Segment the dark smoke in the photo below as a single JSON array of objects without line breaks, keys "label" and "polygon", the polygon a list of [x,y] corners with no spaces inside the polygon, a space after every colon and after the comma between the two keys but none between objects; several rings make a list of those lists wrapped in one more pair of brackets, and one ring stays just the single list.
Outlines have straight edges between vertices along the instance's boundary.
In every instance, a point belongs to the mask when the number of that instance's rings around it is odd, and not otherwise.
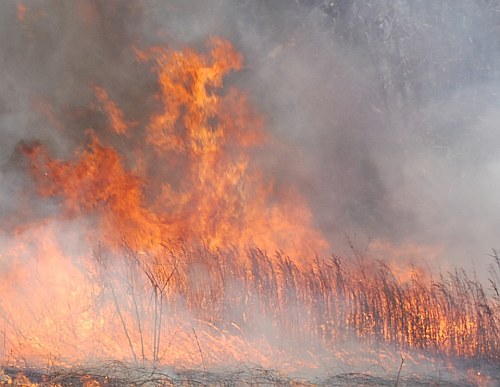
[{"label": "dark smoke", "polygon": [[[54,209],[36,201],[17,149],[21,141],[40,141],[59,157],[68,157],[90,127],[99,132],[105,127],[104,118],[92,109],[94,84],[104,87],[133,122],[145,117],[155,88],[153,75],[135,61],[133,47],[146,48],[153,45],[203,47],[209,35],[226,37],[245,55],[246,69],[227,80],[250,92],[257,106],[267,117],[269,128],[280,145],[276,151],[259,154],[259,160],[280,183],[296,185],[308,198],[316,222],[337,251],[343,249],[344,235],[355,235],[362,245],[369,239],[385,239],[396,245],[411,243],[441,247],[440,264],[473,264],[480,274],[488,261],[487,253],[498,245],[500,225],[500,133],[497,127],[500,85],[500,7],[495,0],[372,0],[140,1],[45,1],[1,2],[0,9],[0,217],[11,222],[27,197],[40,214]],[[20,4],[27,8],[23,20],[18,20]]]}]

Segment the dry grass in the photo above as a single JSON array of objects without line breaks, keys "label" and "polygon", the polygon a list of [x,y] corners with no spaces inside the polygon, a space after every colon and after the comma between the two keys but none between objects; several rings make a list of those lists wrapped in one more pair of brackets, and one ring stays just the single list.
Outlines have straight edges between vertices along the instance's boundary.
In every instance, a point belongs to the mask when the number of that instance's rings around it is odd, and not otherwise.
[{"label": "dry grass", "polygon": [[[101,360],[98,368],[57,369],[49,366],[45,372],[34,369],[4,368],[0,373],[0,386],[9,382],[83,386],[102,385],[271,385],[295,386],[315,384],[320,385],[433,385],[444,382],[448,385],[468,385],[478,374],[467,380],[461,378],[437,380],[435,375],[412,374],[408,369],[389,366],[381,374],[350,369],[342,369],[317,379],[292,378],[282,373],[247,364],[226,369],[217,369],[209,362],[211,349],[203,332],[191,327],[196,342],[195,357],[199,357],[202,365],[195,370],[176,368],[166,372],[161,354],[169,350],[171,333],[163,325],[168,313],[186,309],[195,320],[205,322],[223,332],[231,332],[243,339],[261,334],[263,319],[273,340],[306,344],[309,350],[314,342],[331,352],[348,347],[353,340],[371,350],[390,348],[395,353],[416,351],[432,358],[466,361],[464,369],[483,370],[485,364],[497,370],[500,363],[500,257],[494,250],[490,270],[490,279],[486,287],[459,268],[433,281],[423,277],[414,269],[409,281],[402,282],[395,278],[388,263],[359,259],[349,260],[334,256],[328,259],[316,259],[308,269],[299,268],[281,251],[271,256],[256,248],[243,253],[235,249],[212,251],[202,247],[185,249],[180,252],[168,252],[154,257],[138,252],[124,243],[123,255],[128,265],[123,273],[111,273],[104,252],[95,252],[102,283],[112,296],[121,327],[130,347],[132,364]],[[140,314],[140,294],[133,289],[141,284],[149,293],[150,314]],[[121,299],[114,293],[119,283],[126,283],[130,290],[126,299]],[[488,372],[487,381],[500,382],[499,372]],[[148,350],[145,340],[153,340]],[[146,329],[153,329],[147,334],[142,332]]]},{"label": "dry grass", "polygon": [[354,263],[336,256],[325,260],[317,258],[308,270],[300,269],[284,254],[278,251],[273,257],[258,249],[252,249],[243,255],[234,250],[212,252],[204,248],[185,250],[180,254],[169,253],[159,258],[140,257],[126,245],[123,250],[130,261],[139,263],[139,268],[145,272],[153,285],[155,298],[174,307],[179,295],[191,313],[199,319],[221,327],[236,324],[244,334],[251,334],[263,318],[271,321],[275,332],[299,341],[312,337],[319,338],[325,347],[331,348],[354,337],[363,339],[367,344],[390,343],[396,348],[418,349],[430,354],[500,362],[500,305],[499,286],[500,260],[495,250],[492,256],[490,288],[486,289],[477,279],[471,279],[461,268],[442,276],[435,282],[423,277],[414,269],[409,281],[399,282],[385,262],[369,262],[369,270],[366,264]]},{"label": "dry grass", "polygon": [[[276,386],[291,387],[314,386],[429,386],[445,385],[451,387],[471,386],[471,379],[460,378],[453,380],[422,375],[410,375],[397,380],[393,377],[384,377],[376,376],[365,373],[343,373],[321,378],[305,379],[288,377],[275,371],[256,367],[248,368],[248,367],[222,372],[204,372],[192,370],[169,374],[137,368],[130,368],[123,364],[116,364],[98,369],[86,370],[82,368],[77,370],[64,369],[48,373],[41,372],[36,370],[21,370],[13,368],[7,368],[0,372],[0,386],[14,385],[23,386],[74,386],[89,387],[106,386],[110,387],[129,386],[206,386]],[[486,384],[476,380],[477,385],[495,385],[500,379],[490,379]]]}]

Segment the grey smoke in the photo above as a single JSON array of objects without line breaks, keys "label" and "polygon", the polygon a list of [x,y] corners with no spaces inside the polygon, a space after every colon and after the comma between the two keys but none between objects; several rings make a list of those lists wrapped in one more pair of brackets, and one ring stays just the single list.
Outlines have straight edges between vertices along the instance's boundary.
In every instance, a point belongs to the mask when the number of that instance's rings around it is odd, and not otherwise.
[{"label": "grey smoke", "polygon": [[[210,34],[227,38],[244,54],[246,66],[242,73],[231,75],[227,81],[249,91],[257,106],[267,117],[269,128],[280,145],[276,151],[259,153],[259,160],[278,183],[296,185],[307,197],[317,225],[332,243],[334,251],[342,248],[344,234],[356,235],[361,245],[371,239],[386,239],[395,244],[411,243],[444,246],[440,265],[461,264],[470,269],[472,265],[483,275],[491,248],[499,247],[500,215],[500,139],[498,106],[500,102],[500,7],[492,0],[359,0],[153,1],[109,1],[67,2],[50,0],[25,2],[29,17],[23,25],[16,20],[16,2],[3,2],[0,6],[0,216],[5,219],[14,216],[21,198],[35,200],[16,148],[20,141],[40,141],[59,157],[68,157],[89,126],[100,132],[104,119],[87,109],[92,102],[91,86],[102,85],[132,120],[139,120],[148,111],[144,105],[154,89],[154,77],[135,62],[131,44],[144,48],[154,45],[202,47]],[[52,122],[35,106],[49,106],[58,123]],[[52,211],[41,203],[32,203],[42,211]],[[92,12],[90,23],[85,21],[85,12]]]}]

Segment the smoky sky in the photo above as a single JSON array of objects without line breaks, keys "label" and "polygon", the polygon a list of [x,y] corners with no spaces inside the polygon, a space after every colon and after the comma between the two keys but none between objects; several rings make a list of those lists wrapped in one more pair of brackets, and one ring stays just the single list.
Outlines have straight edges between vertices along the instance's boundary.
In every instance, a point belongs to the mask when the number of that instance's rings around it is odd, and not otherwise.
[{"label": "smoky sky", "polygon": [[355,235],[362,245],[369,239],[384,239],[396,245],[410,243],[441,247],[440,262],[474,266],[479,272],[488,264],[488,251],[499,246],[500,216],[500,60],[500,6],[493,0],[358,0],[152,1],[45,1],[2,2],[0,9],[0,213],[4,219],[16,217],[27,199],[42,214],[54,208],[37,202],[18,151],[19,143],[34,141],[45,144],[56,157],[67,158],[84,137],[87,127],[104,133],[104,116],[88,111],[93,102],[93,85],[103,86],[131,121],[139,121],[149,112],[147,104],[154,104],[155,76],[135,60],[134,47],[143,49],[158,45],[174,49],[185,47],[203,48],[211,35],[230,40],[245,57],[245,69],[228,77],[226,82],[247,91],[266,121],[275,146],[256,154],[257,161],[279,184],[296,186],[305,196],[311,208],[315,224],[331,242],[333,250],[341,249],[345,235]]}]

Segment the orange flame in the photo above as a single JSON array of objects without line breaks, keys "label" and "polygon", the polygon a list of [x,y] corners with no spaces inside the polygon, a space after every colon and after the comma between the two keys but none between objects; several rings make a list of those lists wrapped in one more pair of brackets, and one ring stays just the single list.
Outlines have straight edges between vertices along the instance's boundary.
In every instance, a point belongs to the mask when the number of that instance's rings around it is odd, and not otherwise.
[{"label": "orange flame", "polygon": [[150,51],[148,59],[153,61],[158,78],[160,108],[142,128],[130,127],[123,113],[102,87],[95,87],[96,96],[109,120],[109,130],[120,136],[133,135],[135,164],[132,169],[126,168],[122,155],[110,146],[104,145],[95,132],[89,131],[90,142],[87,147],[76,151],[74,161],[54,160],[41,145],[26,147],[24,151],[32,163],[32,171],[38,183],[39,193],[44,197],[59,197],[67,216],[77,216],[91,212],[96,213],[97,235],[110,246],[118,246],[123,238],[139,250],[151,252],[167,244],[173,249],[180,240],[201,241],[210,249],[233,246],[243,249],[255,246],[271,251],[282,249],[289,252],[297,263],[303,264],[317,252],[324,253],[327,245],[323,238],[311,225],[311,214],[304,201],[294,191],[275,193],[272,180],[267,180],[253,164],[247,150],[264,143],[263,121],[249,104],[247,98],[236,88],[223,89],[223,78],[230,71],[242,69],[242,58],[227,41],[212,38],[210,53],[203,55],[187,49],[180,52],[172,52],[157,48]]},{"label": "orange flame", "polygon": [[[60,215],[15,231],[0,233],[5,242],[0,255],[0,338],[0,354],[4,362],[17,365],[24,356],[40,363],[69,364],[103,358],[134,361],[136,365],[161,363],[196,367],[242,361],[253,362],[271,368],[278,352],[286,364],[320,363],[311,356],[294,358],[288,349],[277,352],[270,338],[294,338],[303,356],[303,340],[315,340],[329,348],[354,336],[376,345],[382,340],[391,344],[470,357],[482,355],[498,361],[498,304],[490,303],[480,286],[458,274],[439,284],[431,284],[415,270],[407,282],[399,283],[387,265],[375,262],[368,271],[361,256],[359,267],[347,266],[339,258],[321,259],[329,245],[312,224],[311,214],[303,198],[291,188],[277,187],[252,156],[256,149],[265,150],[272,137],[264,132],[265,120],[257,114],[246,95],[234,87],[223,87],[226,74],[243,69],[243,59],[226,40],[212,39],[207,53],[201,54],[192,50],[172,51],[161,48],[136,53],[139,61],[150,64],[159,83],[153,111],[144,122],[133,122],[104,88],[94,87],[98,111],[106,116],[106,132],[102,133],[96,128],[87,130],[88,143],[75,150],[70,160],[57,160],[42,143],[23,146],[39,195],[59,204]],[[375,254],[412,256],[415,246],[403,246],[399,249],[380,242],[375,243]]]},{"label": "orange flame", "polygon": [[18,2],[17,7],[17,18],[20,23],[22,23],[25,21],[26,15],[26,7],[22,2]]}]

